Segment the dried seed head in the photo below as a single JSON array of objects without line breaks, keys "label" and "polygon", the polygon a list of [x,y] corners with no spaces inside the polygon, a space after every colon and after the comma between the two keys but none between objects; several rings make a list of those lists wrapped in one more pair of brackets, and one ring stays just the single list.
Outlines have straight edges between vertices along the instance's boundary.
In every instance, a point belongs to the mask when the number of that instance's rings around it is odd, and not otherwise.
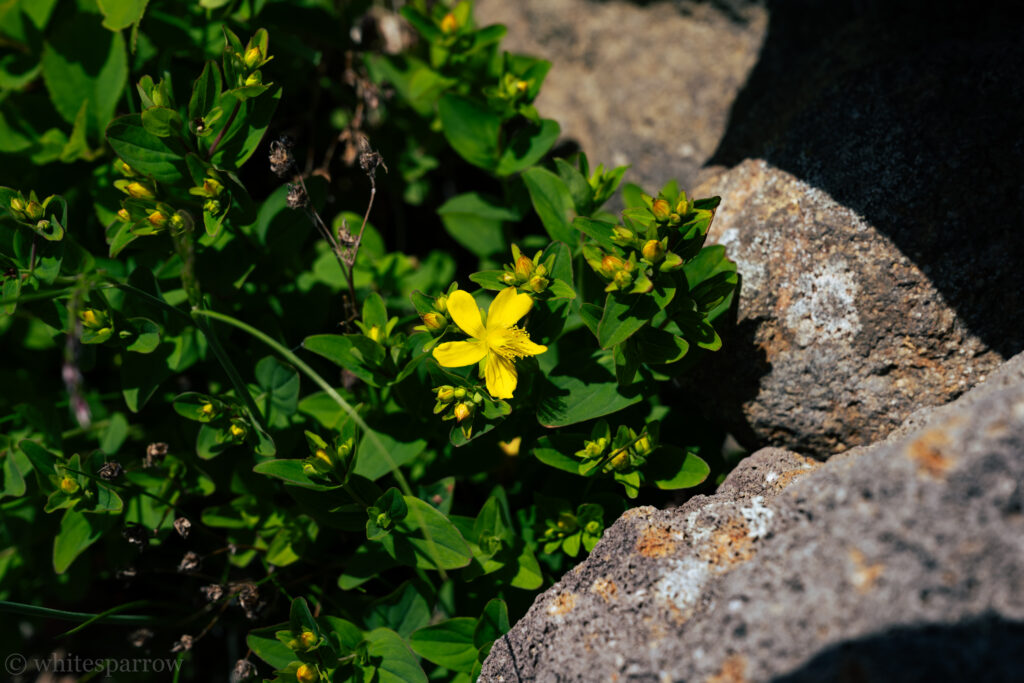
[{"label": "dried seed head", "polygon": [[134,545],[142,546],[147,542],[150,537],[150,532],[144,527],[137,524],[132,524],[123,530],[122,534],[127,541]]},{"label": "dried seed head", "polygon": [[278,140],[271,142],[269,157],[271,171],[279,177],[284,178],[290,174],[294,165],[294,158],[291,151],[293,144],[291,140],[287,137],[283,137]]},{"label": "dried seed head", "polygon": [[246,617],[251,620],[255,620],[258,616],[258,612],[262,609],[265,603],[260,601],[258,588],[255,584],[249,583],[236,585],[239,605],[245,610]]},{"label": "dried seed head", "polygon": [[153,631],[147,628],[140,628],[129,634],[128,639],[131,645],[137,648],[141,648],[153,637],[154,633]]},{"label": "dried seed head", "polygon": [[144,460],[143,467],[148,469],[159,465],[167,454],[169,449],[168,444],[163,442],[154,442],[147,445],[146,455]]},{"label": "dried seed head", "polygon": [[201,563],[201,558],[197,553],[190,551],[184,555],[178,567],[178,571],[184,573],[191,573],[197,570]]},{"label": "dried seed head", "polygon": [[117,571],[115,575],[117,579],[125,580],[133,578],[137,575],[137,570],[133,567],[129,567]]},{"label": "dried seed head", "polygon": [[242,683],[256,676],[257,670],[254,664],[248,660],[238,660],[233,668],[230,679],[232,683]]},{"label": "dried seed head", "polygon": [[380,153],[371,149],[368,138],[364,135],[359,135],[357,139],[357,143],[359,150],[359,161],[360,167],[372,182],[374,180],[376,171],[378,167],[382,167],[386,173],[387,168]]},{"label": "dried seed head", "polygon": [[294,209],[302,208],[307,206],[309,201],[307,193],[303,185],[297,183],[288,185],[288,190],[286,200],[288,207]]},{"label": "dried seed head", "polygon": [[192,525],[188,519],[184,517],[180,517],[174,520],[173,525],[178,534],[183,538],[187,539],[190,533]]},{"label": "dried seed head", "polygon": [[179,640],[174,645],[171,650],[172,653],[176,653],[184,651],[191,651],[193,644],[193,636],[184,633]]},{"label": "dried seed head", "polygon": [[221,599],[224,594],[224,587],[218,584],[213,584],[202,587],[200,590],[208,602],[214,602]]},{"label": "dried seed head", "polygon": [[119,477],[124,471],[122,466],[117,461],[107,461],[98,471],[99,476],[105,480],[111,481]]}]

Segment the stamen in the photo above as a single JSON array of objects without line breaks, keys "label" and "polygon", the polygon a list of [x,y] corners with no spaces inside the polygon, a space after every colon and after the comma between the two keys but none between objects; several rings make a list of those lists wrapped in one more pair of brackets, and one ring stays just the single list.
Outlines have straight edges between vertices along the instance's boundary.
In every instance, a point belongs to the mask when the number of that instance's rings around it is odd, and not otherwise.
[{"label": "stamen", "polygon": [[521,350],[521,341],[529,341],[529,333],[518,327],[514,326],[506,330],[502,330],[500,338],[493,341],[489,340],[490,349],[494,352],[509,360],[514,360],[528,356],[529,354]]}]

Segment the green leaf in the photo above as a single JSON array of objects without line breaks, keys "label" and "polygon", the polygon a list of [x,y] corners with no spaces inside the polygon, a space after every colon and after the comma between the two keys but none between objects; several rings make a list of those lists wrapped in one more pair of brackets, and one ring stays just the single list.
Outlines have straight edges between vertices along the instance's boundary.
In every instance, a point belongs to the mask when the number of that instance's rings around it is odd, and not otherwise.
[{"label": "green leaf", "polygon": [[444,136],[457,153],[472,164],[488,170],[493,170],[498,165],[501,118],[483,104],[457,95],[448,94],[439,99],[438,110]]},{"label": "green leaf", "polygon": [[537,418],[541,425],[548,427],[562,427],[614,413],[640,401],[642,397],[638,386],[622,390],[612,374],[602,368],[596,368],[580,376],[551,373],[541,387]]},{"label": "green leaf", "polygon": [[548,170],[538,167],[526,169],[522,176],[529,192],[532,204],[552,240],[564,242],[568,245],[577,244],[579,237],[568,217],[573,209],[573,202],[568,189],[561,178]]},{"label": "green leaf", "polygon": [[95,139],[111,119],[127,82],[128,70],[126,48],[122,34],[100,30],[99,18],[85,14],[79,14],[61,23],[48,37],[41,59],[44,81],[56,111],[69,123],[73,123],[85,99],[89,101],[88,134]]},{"label": "green leaf", "polygon": [[491,599],[486,605],[474,631],[473,641],[476,648],[480,648],[496,640],[509,631],[510,627],[507,605],[503,599]]},{"label": "green leaf", "polygon": [[[242,103],[243,108],[223,137],[211,160],[214,165],[231,170],[238,170],[252,155],[259,145],[273,116],[282,95],[282,87],[273,86],[268,93]],[[224,96],[221,101],[222,105],[231,100],[231,96]],[[213,134],[205,139],[216,140],[216,127]],[[229,113],[225,111],[225,118],[230,117]]]},{"label": "green leaf", "polygon": [[188,108],[188,116],[190,120],[206,116],[219,99],[222,86],[222,80],[219,68],[214,61],[208,60],[198,79],[194,82]]},{"label": "green leaf", "polygon": [[428,679],[414,654],[408,648],[400,635],[389,629],[383,628],[377,628],[364,635],[368,654],[372,657],[382,659],[376,668],[376,676],[374,680],[380,683],[427,683]]},{"label": "green leaf", "polygon": [[434,664],[450,669],[466,673],[470,672],[477,657],[477,648],[474,644],[474,635],[477,625],[477,620],[470,617],[457,617],[421,629],[412,634],[409,641],[413,651]]},{"label": "green leaf", "polygon": [[451,521],[442,513],[416,497],[404,496],[409,512],[407,517],[396,525],[392,532],[379,542],[389,554],[403,564],[428,569],[454,569],[466,566],[472,559],[472,553],[465,540]]},{"label": "green leaf", "polygon": [[183,123],[180,114],[175,110],[167,107],[155,106],[145,109],[141,114],[141,122],[146,131],[160,138],[164,138],[181,134]]},{"label": "green leaf", "polygon": [[359,458],[354,473],[374,481],[387,474],[395,469],[411,462],[425,450],[427,442],[420,438],[410,442],[403,442],[394,438],[387,433],[379,430],[374,432],[391,459],[385,459],[371,437],[364,435],[360,443]]},{"label": "green leaf", "polygon": [[586,177],[574,166],[562,159],[554,159],[559,176],[565,185],[571,197],[576,213],[583,216],[589,216],[594,209],[593,192]]},{"label": "green leaf", "polygon": [[303,488],[320,491],[335,489],[338,486],[325,485],[313,480],[304,470],[304,461],[300,459],[276,459],[260,462],[252,468],[254,472],[279,479],[289,484]]},{"label": "green leaf", "polygon": [[653,482],[660,489],[670,490],[694,487],[704,482],[710,472],[708,464],[702,459],[694,454],[675,447],[667,446],[662,446],[649,455],[643,469],[646,480]]},{"label": "green leaf", "polygon": [[507,221],[517,221],[520,217],[518,213],[502,205],[499,201],[476,192],[472,192],[453,197],[436,210],[450,235],[463,246],[481,258],[504,251],[506,247],[501,224]]},{"label": "green leaf", "polygon": [[536,446],[531,453],[540,461],[554,468],[578,475],[579,471],[579,460],[569,455],[579,449],[581,443],[579,439],[567,436],[554,435],[550,436],[544,436],[539,439]]},{"label": "green leaf", "polygon": [[270,355],[261,359],[256,365],[255,374],[257,382],[264,392],[259,401],[261,410],[266,417],[270,426],[278,428],[288,427],[289,419],[297,410],[300,382],[299,375],[295,369]]},{"label": "green leaf", "polygon": [[154,322],[146,318],[139,317],[128,320],[130,324],[134,329],[134,340],[126,346],[127,350],[137,353],[147,354],[152,352],[157,349],[160,343],[161,328]]},{"label": "green leaf", "polygon": [[288,628],[287,622],[277,625],[250,631],[246,639],[247,644],[258,657],[275,669],[283,669],[295,659],[295,653],[287,645],[276,638],[275,633]]},{"label": "green leaf", "polygon": [[531,126],[523,128],[516,132],[505,146],[498,163],[496,174],[501,177],[511,175],[535,164],[552,148],[560,133],[560,127],[556,121],[542,118],[540,127]]},{"label": "green leaf", "polygon": [[429,624],[431,616],[431,606],[423,593],[429,588],[407,580],[396,590],[372,603],[364,619],[369,628],[382,627],[391,628],[404,638],[408,638],[414,631]]},{"label": "green leaf", "polygon": [[53,542],[53,566],[56,573],[61,574],[65,572],[79,555],[98,540],[109,524],[104,517],[87,517],[83,512],[73,509],[66,509],[61,521],[60,529]]},{"label": "green leaf", "polygon": [[126,404],[131,412],[136,413],[145,405],[155,392],[161,382],[171,375],[167,364],[168,360],[159,353],[143,354],[131,353],[124,356],[120,371],[120,376],[123,396]]},{"label": "green leaf", "polygon": [[[340,335],[323,334],[307,337],[303,342],[303,347],[324,357],[350,372],[371,386],[380,386],[376,373],[365,367],[354,344],[353,335],[344,336]],[[374,343],[364,337],[369,342]]]},{"label": "green leaf", "polygon": [[657,305],[650,297],[643,295],[623,294],[612,292],[607,295],[604,311],[598,327],[597,334],[598,341],[602,348],[609,349],[624,341],[645,326],[658,311]]},{"label": "green leaf", "polygon": [[112,31],[119,31],[141,21],[149,0],[98,0],[97,4],[104,16],[103,26]]},{"label": "green leaf", "polygon": [[664,330],[656,329],[649,326],[641,330],[630,342],[635,341],[635,352],[642,362],[650,364],[668,364],[680,360],[689,351],[689,343],[681,337],[672,334]]},{"label": "green leaf", "polygon": [[143,125],[141,115],[133,114],[114,119],[107,128],[106,135],[108,141],[118,156],[134,169],[159,181],[174,184],[179,183],[187,178],[183,158],[167,146],[162,139],[147,131]]},{"label": "green leaf", "polygon": [[104,431],[102,439],[100,443],[100,448],[106,455],[115,455],[120,449],[127,437],[128,433],[128,421],[123,413],[117,412],[112,415],[108,426]]}]

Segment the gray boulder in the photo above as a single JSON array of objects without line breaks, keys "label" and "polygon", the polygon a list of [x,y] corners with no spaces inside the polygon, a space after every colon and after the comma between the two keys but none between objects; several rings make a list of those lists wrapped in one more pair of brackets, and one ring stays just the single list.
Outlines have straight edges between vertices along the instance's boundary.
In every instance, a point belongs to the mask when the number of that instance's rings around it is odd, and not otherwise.
[{"label": "gray boulder", "polygon": [[637,508],[620,517],[586,560],[537,599],[525,617],[495,644],[480,676],[485,683],[524,681],[855,681],[1019,680],[1018,651],[1024,632],[1024,353],[1011,360],[993,379],[929,416],[919,415],[884,442],[851,450],[822,464],[776,448],[763,450],[742,462],[714,496],[698,496],[676,509]]}]

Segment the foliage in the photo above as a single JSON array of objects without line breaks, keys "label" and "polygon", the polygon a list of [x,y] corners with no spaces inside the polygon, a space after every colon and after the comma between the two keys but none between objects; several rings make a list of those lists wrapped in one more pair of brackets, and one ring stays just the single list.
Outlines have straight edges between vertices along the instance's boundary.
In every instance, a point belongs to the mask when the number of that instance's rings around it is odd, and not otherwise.
[{"label": "foliage", "polygon": [[[627,185],[619,218],[603,208],[619,189],[627,168],[592,167],[583,153],[561,158],[553,152],[561,129],[533,106],[551,64],[500,50],[503,26],[476,26],[469,3],[410,2],[397,17],[378,8],[305,0],[12,1],[0,9],[0,36],[14,50],[0,61],[0,149],[10,161],[0,173],[0,328],[5,350],[0,445],[0,596],[6,609],[34,610],[45,603],[103,616],[121,644],[152,637],[153,652],[175,649],[185,680],[227,680],[224,651],[253,654],[266,681],[469,680],[510,622],[633,502],[659,502],[659,491],[696,487],[710,475],[706,429],[678,405],[672,380],[722,344],[714,325],[729,308],[738,279],[722,248],[703,246],[719,200],[690,198],[671,181],[654,196]],[[385,41],[394,26],[405,27],[401,46]]]}]

